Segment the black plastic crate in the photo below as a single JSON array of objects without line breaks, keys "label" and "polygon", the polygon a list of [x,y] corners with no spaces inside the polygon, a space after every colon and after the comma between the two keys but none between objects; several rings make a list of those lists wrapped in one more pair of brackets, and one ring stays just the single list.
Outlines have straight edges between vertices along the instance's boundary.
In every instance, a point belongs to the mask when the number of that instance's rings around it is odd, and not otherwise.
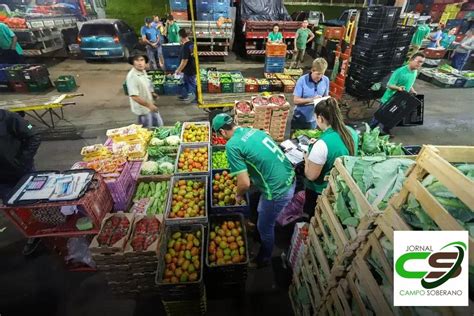
[{"label": "black plastic crate", "polygon": [[355,88],[349,85],[346,85],[345,90],[345,92],[352,96],[353,96],[361,100],[372,100],[380,98],[383,94],[383,91],[376,91],[369,89],[362,90],[360,89]]},{"label": "black plastic crate", "polygon": [[361,48],[362,47],[355,46],[352,53],[352,62],[358,63],[364,66],[371,66],[375,67],[388,66],[391,64],[393,53],[393,49],[389,49],[384,51],[373,51]]},{"label": "black plastic crate", "polygon": [[415,32],[415,28],[411,26],[398,26],[396,30],[396,33],[397,41],[403,41],[408,40],[410,43]]},{"label": "black plastic crate", "polygon": [[[210,218],[210,229],[207,237],[205,262],[206,264],[206,274],[205,278],[207,287],[217,286],[221,286],[227,284],[236,284],[245,283],[247,277],[249,258],[247,234],[246,233],[244,218],[242,214],[221,214],[219,215],[212,215]],[[242,229],[241,234],[244,241],[246,261],[243,262],[232,264],[216,266],[211,266],[209,259],[210,235],[214,228],[213,224],[220,224],[224,221],[229,221],[227,220],[239,221]]]},{"label": "black plastic crate", "polygon": [[205,290],[200,298],[191,300],[173,301],[164,301],[162,302],[167,315],[172,316],[176,315],[177,316],[189,316],[202,315],[206,315],[207,309],[207,295]]},{"label": "black plastic crate", "polygon": [[418,155],[421,150],[422,146],[418,145],[411,145],[407,146],[402,146],[402,149],[406,155]]},{"label": "black plastic crate", "polygon": [[405,91],[397,92],[391,97],[387,103],[386,103],[375,112],[374,117],[386,127],[384,128],[390,129],[399,124],[402,120],[411,115],[411,113],[417,110],[421,102],[415,96]]},{"label": "black plastic crate", "polygon": [[362,10],[359,19],[359,27],[371,28],[378,29],[383,29],[392,28],[396,26],[400,16],[401,9],[400,7],[380,6],[372,6]]},{"label": "black plastic crate", "polygon": [[228,206],[224,206],[214,205],[213,200],[214,191],[213,187],[213,183],[214,177],[216,173],[222,173],[223,171],[227,171],[230,173],[229,169],[213,169],[211,173],[211,177],[209,181],[209,186],[210,186],[209,190],[210,194],[209,198],[210,210],[210,214],[219,214],[240,213],[244,215],[244,216],[248,216],[249,210],[249,199],[247,193],[245,196],[246,205],[242,205],[234,206],[230,205]]},{"label": "black plastic crate", "polygon": [[424,95],[417,95],[415,96],[420,102],[417,106],[416,110],[413,111],[405,117],[403,119],[398,125],[399,126],[412,126],[423,125],[424,117]]},{"label": "black plastic crate", "polygon": [[354,78],[360,81],[378,81],[384,78],[388,74],[389,70],[385,67],[370,67],[358,64],[354,62],[350,64],[348,74]]},{"label": "black plastic crate", "polygon": [[[198,300],[202,297],[205,290],[203,279],[204,251],[206,251],[204,248],[205,244],[204,243],[204,226],[200,224],[191,224],[189,225],[179,225],[167,226],[165,233],[160,244],[160,258],[159,256],[155,282],[158,288],[162,301],[167,302],[190,300]],[[200,272],[198,280],[194,282],[176,283],[177,284],[165,283],[163,280],[164,273],[166,268],[165,257],[168,241],[171,235],[178,231],[183,233],[187,233],[191,232],[195,233],[198,231],[201,233],[200,242],[201,251],[200,256]]]},{"label": "black plastic crate", "polygon": [[26,68],[22,70],[22,76],[24,81],[27,82],[40,82],[44,80],[46,77],[49,81],[49,72],[45,65],[31,65]]},{"label": "black plastic crate", "polygon": [[355,45],[367,49],[375,49],[379,50],[388,49],[394,46],[397,38],[396,30],[394,29],[385,30],[377,29],[376,30],[370,29],[358,28],[357,35]]}]

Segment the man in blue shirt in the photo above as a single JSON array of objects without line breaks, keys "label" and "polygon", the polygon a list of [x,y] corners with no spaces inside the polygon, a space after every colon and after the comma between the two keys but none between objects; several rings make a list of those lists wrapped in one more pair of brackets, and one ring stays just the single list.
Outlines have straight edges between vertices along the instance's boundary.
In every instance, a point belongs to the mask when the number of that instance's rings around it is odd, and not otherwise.
[{"label": "man in blue shirt", "polygon": [[329,95],[329,86],[330,82],[328,77],[324,75],[328,65],[324,58],[318,58],[313,61],[310,73],[304,75],[298,79],[293,93],[294,97],[293,99],[295,107],[293,117],[291,123],[291,130],[300,129],[316,129],[316,122],[314,116],[314,100],[320,98],[324,97]]},{"label": "man in blue shirt", "polygon": [[151,70],[157,70],[157,59],[162,70],[164,67],[164,63],[162,53],[162,48],[160,39],[161,35],[160,31],[155,27],[151,26],[153,21],[151,18],[147,17],[145,20],[145,25],[141,29],[141,33],[142,39],[146,46],[147,55],[149,59],[150,65]]}]

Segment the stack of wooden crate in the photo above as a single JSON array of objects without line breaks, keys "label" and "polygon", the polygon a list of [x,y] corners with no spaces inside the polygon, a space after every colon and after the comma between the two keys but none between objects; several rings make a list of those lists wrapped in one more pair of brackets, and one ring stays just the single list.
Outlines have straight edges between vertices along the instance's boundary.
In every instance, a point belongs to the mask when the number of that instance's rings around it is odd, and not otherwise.
[{"label": "stack of wooden crate", "polygon": [[[415,230],[403,217],[404,208],[410,196],[416,199],[440,230],[466,230],[463,226],[449,213],[423,185],[422,181],[429,175],[433,176],[464,204],[474,211],[474,181],[458,170],[453,164],[462,163],[474,164],[474,147],[452,146],[424,146],[412,167],[408,169],[401,191],[390,199],[387,207],[382,211],[370,204],[343,165],[341,160],[337,160],[329,178],[329,185],[319,198],[314,216],[310,221],[308,251],[302,264],[304,268],[299,270],[307,273],[299,272],[300,284],[306,282],[311,300],[312,314],[323,315],[351,315],[355,313],[363,315],[392,315],[397,314],[416,315],[419,311],[411,307],[393,307],[393,247],[395,230]],[[332,202],[338,195],[335,182],[337,176],[342,177],[357,201],[363,214],[356,229],[344,228],[332,208]],[[432,312],[442,315],[456,315],[468,312],[467,308],[440,307],[432,308]],[[469,265],[474,265],[474,254],[469,253]],[[301,308],[294,311],[296,315],[302,315]],[[472,235],[468,245],[473,246]],[[293,299],[293,306],[298,305]]]}]

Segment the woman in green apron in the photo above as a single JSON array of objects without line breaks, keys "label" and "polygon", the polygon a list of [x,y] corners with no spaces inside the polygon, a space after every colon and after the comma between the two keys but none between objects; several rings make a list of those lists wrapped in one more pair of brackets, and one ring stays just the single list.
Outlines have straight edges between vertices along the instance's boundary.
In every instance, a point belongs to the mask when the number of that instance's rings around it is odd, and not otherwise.
[{"label": "woman in green apron", "polygon": [[314,108],[315,118],[317,122],[317,126],[323,131],[321,138],[309,146],[308,152],[305,156],[305,197],[304,212],[310,216],[314,215],[316,203],[318,197],[326,187],[328,182],[323,179],[329,174],[337,157],[348,155],[356,155],[358,146],[358,136],[355,130],[345,125],[337,101],[332,97],[318,103]]}]

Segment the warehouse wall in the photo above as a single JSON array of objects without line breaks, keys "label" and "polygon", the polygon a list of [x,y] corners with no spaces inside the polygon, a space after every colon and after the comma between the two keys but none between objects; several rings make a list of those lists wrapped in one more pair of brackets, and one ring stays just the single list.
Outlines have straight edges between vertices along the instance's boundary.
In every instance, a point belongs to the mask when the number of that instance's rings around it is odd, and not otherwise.
[{"label": "warehouse wall", "polygon": [[168,0],[108,0],[105,10],[108,18],[117,18],[123,20],[133,27],[136,33],[139,33],[140,29],[144,24],[144,17],[151,16],[158,14],[161,18],[169,9]]}]

